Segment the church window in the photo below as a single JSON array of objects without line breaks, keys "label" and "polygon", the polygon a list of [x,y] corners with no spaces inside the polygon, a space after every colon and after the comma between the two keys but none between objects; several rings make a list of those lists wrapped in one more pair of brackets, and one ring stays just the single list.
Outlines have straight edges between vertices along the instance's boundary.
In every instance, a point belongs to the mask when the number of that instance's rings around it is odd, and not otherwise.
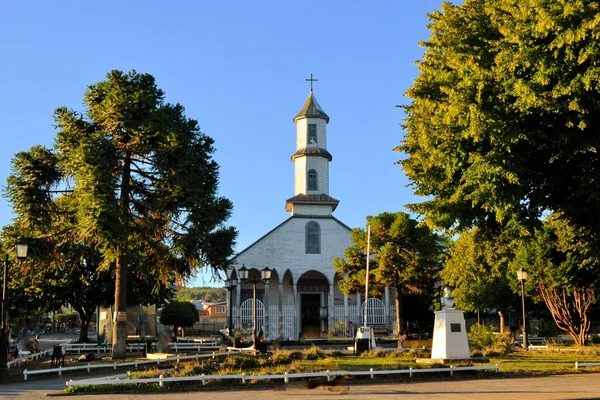
[{"label": "church window", "polygon": [[307,190],[314,191],[318,190],[317,179],[317,174],[316,170],[312,169],[309,169],[307,175]]},{"label": "church window", "polygon": [[312,144],[316,145],[317,143],[317,125],[315,124],[308,124],[308,144]]},{"label": "church window", "polygon": [[306,253],[319,254],[320,252],[320,227],[318,223],[314,221],[311,221],[306,224]]}]

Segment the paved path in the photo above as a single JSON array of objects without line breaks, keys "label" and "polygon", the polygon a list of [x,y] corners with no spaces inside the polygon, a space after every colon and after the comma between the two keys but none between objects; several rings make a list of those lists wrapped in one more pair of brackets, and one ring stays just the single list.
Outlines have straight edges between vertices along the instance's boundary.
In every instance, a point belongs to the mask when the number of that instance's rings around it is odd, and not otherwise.
[{"label": "paved path", "polygon": [[[214,391],[193,392],[172,394],[179,400],[189,400],[201,398],[205,400],[247,400],[251,398],[263,400],[327,400],[342,399],[365,400],[420,399],[463,399],[469,397],[492,399],[600,399],[600,373],[567,375],[532,378],[511,378],[459,380],[432,382],[384,383],[353,385],[321,386],[310,389],[303,383],[296,383],[265,390],[235,388],[230,391],[226,386]],[[12,400],[47,399],[46,395],[59,393],[67,378],[28,382],[0,387],[0,399]],[[98,400],[107,398],[116,399],[134,399],[157,400],[166,398],[165,393],[149,394],[132,394],[69,396],[68,399]]]}]

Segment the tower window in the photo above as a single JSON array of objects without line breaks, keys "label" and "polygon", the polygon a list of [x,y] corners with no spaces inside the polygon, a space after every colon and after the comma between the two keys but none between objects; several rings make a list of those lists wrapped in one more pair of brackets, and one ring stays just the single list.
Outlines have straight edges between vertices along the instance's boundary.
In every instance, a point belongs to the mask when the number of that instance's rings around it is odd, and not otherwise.
[{"label": "tower window", "polygon": [[306,253],[316,254],[320,254],[320,227],[318,223],[314,221],[311,221],[306,224]]},{"label": "tower window", "polygon": [[317,125],[315,124],[308,124],[308,144],[312,144],[316,145],[317,143]]},{"label": "tower window", "polygon": [[317,174],[316,170],[312,169],[309,169],[307,173],[307,190],[311,191],[315,191],[318,190],[317,179]]}]

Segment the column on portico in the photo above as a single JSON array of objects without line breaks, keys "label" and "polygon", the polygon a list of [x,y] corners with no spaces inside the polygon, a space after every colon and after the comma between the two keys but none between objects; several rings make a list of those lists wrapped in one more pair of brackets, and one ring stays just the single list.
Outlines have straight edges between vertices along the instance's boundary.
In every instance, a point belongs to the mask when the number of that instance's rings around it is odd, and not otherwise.
[{"label": "column on portico", "polygon": [[[263,317],[264,329],[263,333],[265,338],[271,339],[270,338],[269,333],[270,329],[269,310],[269,281],[265,282],[263,298],[264,312]],[[262,328],[261,326],[259,329]]]},{"label": "column on portico", "polygon": [[242,283],[240,282],[239,282],[235,289],[236,291],[236,306],[237,314],[234,320],[234,326],[235,326],[241,329],[240,315],[241,297],[241,287]]},{"label": "column on portico", "polygon": [[294,334],[296,339],[300,338],[299,337],[301,320],[300,316],[299,303],[298,292],[297,283],[293,281],[293,286],[294,306],[295,312],[298,317],[299,318],[296,318],[295,330]]},{"label": "column on portico", "polygon": [[278,316],[278,336],[279,338],[283,337],[283,277],[280,281],[279,286],[279,290],[278,307],[279,311]]},{"label": "column on portico", "polygon": [[335,320],[335,300],[334,285],[330,284],[329,290],[328,323],[328,330],[330,334],[334,334],[335,332],[334,322]]}]

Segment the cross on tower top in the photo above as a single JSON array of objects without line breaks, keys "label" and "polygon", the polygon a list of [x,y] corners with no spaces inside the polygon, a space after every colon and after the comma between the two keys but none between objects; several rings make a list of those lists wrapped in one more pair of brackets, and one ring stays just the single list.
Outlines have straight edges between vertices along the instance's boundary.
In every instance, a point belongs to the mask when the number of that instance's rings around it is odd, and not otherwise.
[{"label": "cross on tower top", "polygon": [[313,75],[311,72],[310,76],[311,77],[304,80],[306,81],[310,81],[310,90],[312,93],[313,89],[313,83],[314,81],[318,81],[318,79],[313,79]]}]

